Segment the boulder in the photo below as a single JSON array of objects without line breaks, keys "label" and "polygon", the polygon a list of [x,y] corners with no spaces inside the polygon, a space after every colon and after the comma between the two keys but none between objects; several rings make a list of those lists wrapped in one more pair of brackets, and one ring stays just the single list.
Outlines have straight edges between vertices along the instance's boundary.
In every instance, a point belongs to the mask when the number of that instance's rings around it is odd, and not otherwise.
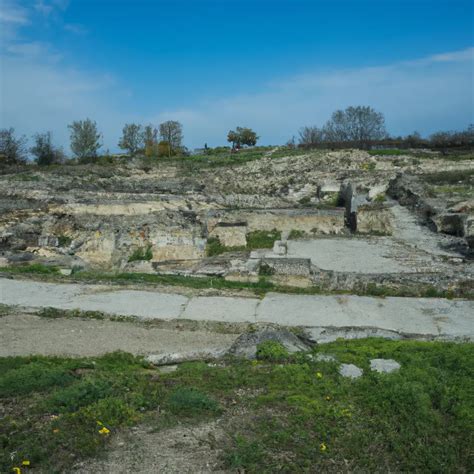
[{"label": "boulder", "polygon": [[466,214],[458,213],[443,213],[433,218],[438,232],[442,232],[443,233],[460,237],[464,236],[465,232],[465,223],[467,218]]},{"label": "boulder", "polygon": [[380,373],[391,373],[400,369],[400,364],[392,359],[374,359],[370,360],[370,370]]},{"label": "boulder", "polygon": [[339,372],[341,376],[349,378],[354,379],[361,377],[363,374],[363,370],[356,366],[352,364],[341,364],[340,369],[339,367]]},{"label": "boulder", "polygon": [[250,359],[256,359],[257,347],[262,342],[270,340],[278,342],[284,346],[290,354],[301,351],[306,351],[312,349],[309,345],[300,340],[296,335],[285,329],[265,328],[260,330],[245,333],[238,337],[229,350],[227,354]]}]

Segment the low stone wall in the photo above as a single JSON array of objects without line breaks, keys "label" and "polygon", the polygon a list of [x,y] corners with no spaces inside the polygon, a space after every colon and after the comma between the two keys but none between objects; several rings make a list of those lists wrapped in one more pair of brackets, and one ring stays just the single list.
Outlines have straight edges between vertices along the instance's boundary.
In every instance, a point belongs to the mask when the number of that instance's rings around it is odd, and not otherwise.
[{"label": "low stone wall", "polygon": [[209,237],[214,237],[218,238],[222,245],[229,247],[245,247],[247,243],[246,236],[248,229],[247,225],[245,223],[227,224],[218,223],[209,233]]},{"label": "low stone wall", "polygon": [[[261,230],[270,231],[274,229],[284,232],[290,232],[294,230],[302,231],[309,234],[342,234],[345,232],[344,219],[344,209],[340,208],[332,210],[306,209],[282,209],[260,210],[244,211],[246,210],[214,211],[208,214],[207,221],[207,227],[210,235],[220,225],[233,223],[237,224],[246,223],[248,232]],[[237,234],[241,231],[237,225],[233,228]]]},{"label": "low stone wall", "polygon": [[262,264],[266,265],[272,269],[276,275],[309,276],[311,271],[311,263],[310,259],[300,258],[263,258],[261,261]]},{"label": "low stone wall", "polygon": [[318,269],[313,266],[311,274],[311,279],[313,284],[329,290],[336,290],[359,291],[371,285],[380,285],[391,289],[408,288],[416,292],[417,288],[423,288],[432,287],[443,290],[452,290],[455,292],[465,292],[472,294],[474,290],[474,285],[464,277],[458,278],[451,274],[439,273],[411,273],[395,274],[391,273],[383,274],[365,274],[350,272],[338,272],[326,271]]}]

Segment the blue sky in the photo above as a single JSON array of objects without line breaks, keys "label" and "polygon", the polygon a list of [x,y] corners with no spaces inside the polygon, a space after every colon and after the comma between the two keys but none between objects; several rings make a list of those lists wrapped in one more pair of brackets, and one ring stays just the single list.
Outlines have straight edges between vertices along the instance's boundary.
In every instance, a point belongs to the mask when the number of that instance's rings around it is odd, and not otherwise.
[{"label": "blue sky", "polygon": [[473,78],[474,52],[473,2],[461,0],[252,0],[174,0],[0,0],[1,53],[0,60],[1,127],[14,126],[18,132],[30,135],[37,131],[52,130],[57,142],[67,147],[67,122],[87,117],[95,118],[104,136],[104,147],[115,152],[122,125],[127,122],[156,123],[169,119],[180,120],[184,126],[185,144],[190,147],[225,144],[226,131],[238,125],[250,126],[258,132],[263,144],[284,143],[304,125],[322,125],[335,109],[359,104],[372,106],[385,114],[387,127],[392,134],[405,134],[417,130],[426,135],[440,129],[464,128],[474,120]]}]

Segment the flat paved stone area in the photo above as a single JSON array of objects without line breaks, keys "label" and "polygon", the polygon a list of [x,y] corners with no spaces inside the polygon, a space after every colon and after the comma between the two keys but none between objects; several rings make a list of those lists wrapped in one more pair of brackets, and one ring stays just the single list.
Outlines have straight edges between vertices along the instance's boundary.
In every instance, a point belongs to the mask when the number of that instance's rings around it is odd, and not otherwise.
[{"label": "flat paved stone area", "polygon": [[28,307],[54,307],[62,309],[96,310],[112,314],[135,316],[141,319],[186,319],[204,321],[277,323],[281,325],[334,328],[374,328],[416,336],[474,339],[474,301],[429,298],[381,298],[346,295],[335,296],[315,295],[290,295],[270,293],[261,300],[256,298],[222,297],[189,297],[177,294],[162,293],[154,291],[117,289],[95,285],[59,284],[9,279],[0,279],[0,303]]},{"label": "flat paved stone area", "polygon": [[321,238],[306,240],[288,240],[288,258],[310,258],[312,263],[322,269],[343,272],[378,273],[395,273],[410,272],[414,270],[396,260],[392,257],[394,244],[391,238],[378,238],[369,240],[340,238],[327,239]]}]

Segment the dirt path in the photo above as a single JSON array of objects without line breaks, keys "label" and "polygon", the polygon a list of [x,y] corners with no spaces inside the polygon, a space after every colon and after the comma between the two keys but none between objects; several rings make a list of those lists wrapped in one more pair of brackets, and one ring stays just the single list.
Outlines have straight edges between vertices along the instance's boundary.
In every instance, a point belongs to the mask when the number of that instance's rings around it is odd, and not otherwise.
[{"label": "dirt path", "polygon": [[221,451],[217,445],[220,439],[225,436],[224,431],[220,425],[226,421],[222,419],[194,426],[180,426],[156,432],[144,426],[134,428],[128,432],[121,433],[113,441],[106,456],[102,459],[95,459],[81,463],[73,468],[72,472],[79,474],[99,473],[106,474],[126,474],[130,473],[153,474],[189,473],[190,474],[207,473],[211,472],[218,473],[231,472],[222,470]]},{"label": "dirt path", "polygon": [[96,356],[119,350],[137,355],[200,352],[205,353],[222,351],[228,349],[237,336],[233,334],[223,334],[205,331],[193,331],[165,329],[146,326],[134,323],[103,320],[62,318],[58,319],[49,319],[30,314],[18,313],[0,317],[0,357],[35,354],[57,356],[62,355],[78,357],[87,356]]}]

